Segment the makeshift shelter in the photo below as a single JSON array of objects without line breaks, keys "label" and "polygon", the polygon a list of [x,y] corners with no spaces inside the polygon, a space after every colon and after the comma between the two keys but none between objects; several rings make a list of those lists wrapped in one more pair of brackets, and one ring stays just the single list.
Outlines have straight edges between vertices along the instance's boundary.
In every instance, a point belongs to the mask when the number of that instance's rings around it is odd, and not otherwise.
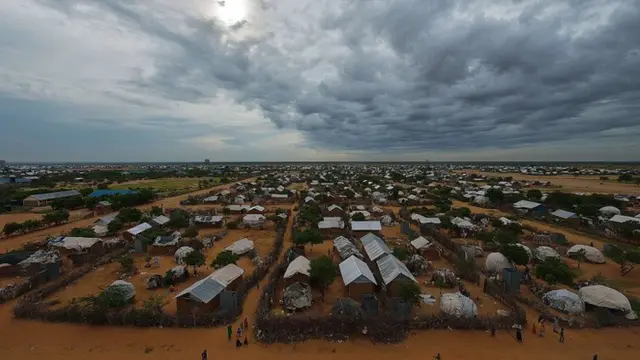
[{"label": "makeshift shelter", "polygon": [[368,266],[362,260],[355,256],[351,256],[339,264],[340,273],[345,286],[345,292],[348,297],[358,300],[361,300],[364,295],[371,294],[373,293],[377,282],[373,274]]},{"label": "makeshift shelter", "polygon": [[375,261],[380,258],[388,254],[391,254],[392,252],[386,244],[383,239],[377,236],[372,233],[368,233],[360,239],[361,242],[366,254],[371,261]]},{"label": "makeshift shelter", "polygon": [[266,219],[267,218],[263,215],[259,214],[249,214],[244,216],[242,222],[246,225],[252,227],[257,227],[263,225]]},{"label": "makeshift shelter", "polygon": [[149,224],[145,222],[138,225],[134,227],[129,229],[123,233],[123,237],[124,237],[128,240],[133,240],[137,237],[141,235],[146,231],[152,228],[153,227]]},{"label": "makeshift shelter", "polygon": [[164,226],[169,223],[170,219],[167,217],[163,215],[159,215],[161,216],[154,217],[149,223],[153,226],[157,226],[161,227]]},{"label": "makeshift shelter", "polygon": [[284,308],[291,311],[295,311],[311,307],[312,303],[312,295],[310,286],[306,283],[302,283],[298,282],[291,285],[285,288],[283,298]]},{"label": "makeshift shelter", "polygon": [[369,221],[351,221],[351,227],[352,231],[357,232],[362,232],[381,231],[382,227],[380,221],[376,220],[373,220]]},{"label": "makeshift shelter", "polygon": [[560,258],[560,254],[554,249],[548,246],[538,246],[534,251],[534,256],[537,260],[542,261],[544,261],[549,258],[555,258],[559,259]]},{"label": "makeshift shelter", "polygon": [[584,256],[586,261],[593,263],[602,264],[600,263],[605,263],[605,258],[603,254],[597,249],[593,247],[584,245],[575,245],[567,250],[567,256],[572,257],[576,257],[582,251],[584,251]]},{"label": "makeshift shelter", "polygon": [[108,230],[107,226],[98,225],[94,225],[92,228],[92,229],[97,237],[103,237],[107,235],[108,231]]},{"label": "makeshift shelter", "polygon": [[294,260],[290,262],[285,272],[284,277],[286,284],[292,284],[296,282],[308,282],[309,280],[310,261],[306,257],[302,256],[297,256]]},{"label": "makeshift shelter", "polygon": [[[179,293],[176,297],[177,311],[180,316],[185,316],[200,312],[210,312],[215,310],[220,306],[225,306],[233,307],[233,295],[242,281],[244,270],[233,264],[229,264],[213,273],[207,277],[196,282]],[[226,293],[228,296],[222,299]],[[229,303],[225,304],[225,298]]]},{"label": "makeshift shelter", "polygon": [[391,216],[389,215],[383,215],[380,219],[380,221],[382,225],[387,227],[392,226],[394,222]]},{"label": "makeshift shelter", "polygon": [[620,209],[617,208],[613,206],[605,206],[599,209],[600,214],[607,217],[611,217],[615,215],[620,215],[621,213]]},{"label": "makeshift shelter", "polygon": [[451,288],[457,285],[458,282],[456,274],[450,269],[446,268],[441,268],[434,271],[433,275],[431,280],[435,283],[439,282],[445,287]]},{"label": "makeshift shelter", "polygon": [[48,245],[52,248],[57,249],[60,253],[65,255],[74,254],[89,253],[98,255],[104,253],[104,248],[102,240],[99,238],[94,238],[62,236],[49,241]]},{"label": "makeshift shelter", "polygon": [[430,263],[426,259],[420,255],[414,253],[407,262],[407,267],[412,274],[421,275],[428,271],[430,267]]},{"label": "makeshift shelter", "polygon": [[134,285],[129,282],[122,280],[117,280],[110,284],[104,291],[105,293],[114,292],[122,293],[127,301],[131,301],[135,297],[136,293]]},{"label": "makeshift shelter", "polygon": [[469,318],[477,316],[477,307],[475,303],[469,298],[463,295],[459,292],[455,293],[445,293],[441,295],[440,302],[440,308],[442,312],[448,315],[456,317],[462,317]]},{"label": "makeshift shelter", "polygon": [[334,247],[338,252],[341,258],[341,259],[345,260],[351,256],[356,256],[362,259],[362,254],[358,250],[353,243],[343,236],[339,236],[333,240]]},{"label": "makeshift shelter", "polygon": [[185,264],[184,259],[190,252],[195,251],[192,247],[187,246],[183,246],[176,250],[176,251],[174,255],[174,259],[177,264],[181,264],[181,265]]},{"label": "makeshift shelter", "polygon": [[238,255],[243,255],[253,250],[254,250],[254,242],[246,238],[241,239],[236,241],[225,249],[225,250],[230,251],[235,254]]},{"label": "makeshift shelter", "polygon": [[387,288],[387,292],[393,296],[398,294],[399,284],[404,281],[411,281],[417,284],[417,281],[405,265],[393,255],[389,254],[377,260],[376,264],[380,272],[384,284]]},{"label": "makeshift shelter", "polygon": [[502,273],[504,268],[512,268],[510,261],[501,253],[497,252],[493,252],[487,256],[485,264],[486,268],[489,272],[496,273]]},{"label": "makeshift shelter", "polygon": [[557,310],[573,315],[578,315],[584,313],[585,309],[585,304],[578,294],[569,291],[564,289],[550,291],[544,294],[542,298],[544,303]]},{"label": "makeshift shelter", "polygon": [[578,292],[580,297],[584,303],[596,307],[605,308],[626,314],[632,318],[634,314],[632,310],[631,305],[627,297],[615,289],[601,285],[591,285],[580,288]]}]

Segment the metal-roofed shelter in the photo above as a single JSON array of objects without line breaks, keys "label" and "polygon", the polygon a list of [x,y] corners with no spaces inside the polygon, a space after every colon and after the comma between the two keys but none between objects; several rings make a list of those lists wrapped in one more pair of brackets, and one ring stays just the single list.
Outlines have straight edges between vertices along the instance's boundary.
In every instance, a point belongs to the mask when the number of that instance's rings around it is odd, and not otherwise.
[{"label": "metal-roofed shelter", "polygon": [[394,295],[398,293],[398,288],[397,284],[402,281],[412,281],[416,283],[418,282],[405,265],[393,255],[389,254],[377,260],[376,263],[380,272],[383,282],[387,286],[387,290],[390,294]]},{"label": "metal-roofed shelter", "polygon": [[539,203],[526,200],[521,200],[513,204],[513,206],[516,209],[530,211],[528,210],[533,210],[541,206]]},{"label": "metal-roofed shelter", "polygon": [[366,295],[374,293],[377,282],[373,274],[367,264],[355,256],[351,256],[339,264],[340,273],[344,283],[346,296],[359,301]]},{"label": "metal-roofed shelter", "polygon": [[102,240],[98,238],[74,237],[61,237],[49,241],[48,246],[58,249],[62,253],[89,253],[100,254],[104,252],[104,249]]},{"label": "metal-roofed shelter", "polygon": [[127,189],[97,189],[87,196],[97,198],[105,196],[123,195],[127,195],[136,193],[136,191]]},{"label": "metal-roofed shelter", "polygon": [[223,224],[224,220],[223,216],[200,215],[196,215],[194,218],[194,224],[201,227],[221,227]]},{"label": "metal-roofed shelter", "polygon": [[218,270],[207,277],[196,282],[182,291],[175,297],[177,301],[177,311],[180,316],[188,316],[200,312],[210,312],[217,309],[221,304],[221,299],[225,293],[235,291],[242,280],[242,274],[245,272],[240,267],[241,273],[236,265],[230,264],[225,267]]},{"label": "metal-roofed shelter", "polygon": [[114,220],[115,220],[118,214],[119,213],[114,213],[107,215],[95,221],[94,224],[104,226],[106,226]]},{"label": "metal-roofed shelter", "polygon": [[134,227],[129,229],[123,233],[123,236],[128,239],[131,240],[138,236],[144,232],[152,228],[153,227],[149,224],[145,222],[137,225]]},{"label": "metal-roofed shelter", "polygon": [[372,261],[376,260],[387,254],[391,254],[392,252],[386,244],[381,238],[377,236],[372,233],[368,233],[360,239],[364,249],[367,254],[368,258]]},{"label": "metal-roofed shelter", "polygon": [[225,250],[230,251],[237,255],[242,255],[247,253],[254,249],[254,242],[246,238],[241,239],[236,241],[225,249]]},{"label": "metal-roofed shelter", "polygon": [[382,227],[382,226],[379,220],[373,220],[369,221],[351,221],[351,229],[354,231],[368,232],[373,231],[381,231]]},{"label": "metal-roofed shelter", "polygon": [[415,239],[410,242],[413,247],[418,250],[426,248],[430,246],[432,244],[427,239],[421,236]]},{"label": "metal-roofed shelter", "polygon": [[47,193],[36,194],[26,197],[23,201],[23,206],[28,207],[35,207],[44,206],[49,204],[55,200],[60,199],[81,196],[80,192],[76,190],[70,190],[66,191],[63,191]]},{"label": "metal-roofed shelter", "polygon": [[362,254],[358,250],[353,243],[343,236],[339,236],[333,240],[334,246],[340,255],[341,259],[344,260],[348,258],[353,255],[362,258]]},{"label": "metal-roofed shelter", "polygon": [[154,217],[150,222],[152,222],[151,226],[152,225],[155,224],[159,226],[163,226],[167,224],[170,220],[169,218],[163,215],[159,215],[161,216]]},{"label": "metal-roofed shelter", "polygon": [[576,217],[578,216],[574,213],[560,209],[551,213],[552,216],[565,220]]}]

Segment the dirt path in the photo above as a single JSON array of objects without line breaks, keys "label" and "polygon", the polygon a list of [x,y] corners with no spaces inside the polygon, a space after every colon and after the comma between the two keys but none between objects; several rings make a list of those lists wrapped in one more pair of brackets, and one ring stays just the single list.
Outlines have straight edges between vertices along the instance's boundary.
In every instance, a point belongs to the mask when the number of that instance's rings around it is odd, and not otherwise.
[{"label": "dirt path", "polygon": [[[223,358],[272,360],[299,357],[309,360],[343,359],[348,360],[359,358],[376,360],[381,359],[413,358],[430,360],[437,352],[445,359],[508,360],[541,359],[550,360],[591,359],[594,353],[598,353],[600,359],[630,360],[637,358],[640,336],[640,329],[619,329],[566,331],[566,343],[561,345],[550,331],[546,338],[532,338],[529,331],[524,331],[524,345],[516,344],[512,333],[498,332],[496,338],[490,338],[487,332],[453,331],[428,331],[412,334],[404,343],[396,345],[373,345],[367,340],[355,340],[338,343],[315,340],[297,344],[262,345],[252,341],[248,348],[236,349],[234,344],[227,342],[226,328],[206,329],[176,329],[97,327],[67,324],[52,324],[12,319],[9,304],[0,307],[0,358],[4,359],[95,360],[184,359],[198,359],[203,349],[207,348],[210,358]],[[252,323],[261,290],[254,288],[248,295],[244,313]],[[285,241],[290,241],[293,213],[289,220]],[[267,282],[266,278],[260,284],[261,289]]]},{"label": "dirt path", "polygon": [[[55,236],[65,232],[69,232],[72,228],[91,226],[100,216],[90,218],[68,223],[58,226],[29,233],[24,235],[12,237],[4,239],[0,239],[0,252],[8,251],[19,247],[28,242],[38,241],[50,236]],[[136,206],[140,209],[149,209],[153,206],[163,206],[166,208],[172,208],[181,207],[180,201],[187,199],[190,196],[205,194],[213,190],[218,190],[227,189],[236,182],[216,186],[211,188],[199,190],[173,197],[163,199],[147,204]],[[246,179],[243,181],[253,181],[257,178],[252,178]]]}]

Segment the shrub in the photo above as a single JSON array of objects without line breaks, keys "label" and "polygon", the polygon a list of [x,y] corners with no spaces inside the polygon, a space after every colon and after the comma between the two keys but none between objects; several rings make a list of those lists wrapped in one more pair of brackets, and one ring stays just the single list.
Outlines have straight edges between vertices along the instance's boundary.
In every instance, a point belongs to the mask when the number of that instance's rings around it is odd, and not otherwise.
[{"label": "shrub", "polygon": [[84,237],[91,238],[96,236],[96,235],[93,229],[89,227],[85,227],[87,228],[73,228],[70,233],[70,236],[77,237]]},{"label": "shrub", "polygon": [[210,267],[217,268],[223,267],[229,264],[235,264],[239,258],[238,255],[237,255],[230,251],[222,251],[224,252],[220,252],[212,262]]},{"label": "shrub", "polygon": [[226,222],[226,227],[229,229],[237,229],[238,227],[238,222],[236,221]]},{"label": "shrub", "polygon": [[120,269],[121,273],[128,274],[133,273],[134,269],[134,261],[133,257],[129,254],[126,254],[119,259]]},{"label": "shrub", "polygon": [[393,255],[398,259],[402,261],[404,261],[408,259],[409,254],[406,248],[398,246],[393,249]]},{"label": "shrub", "polygon": [[536,277],[547,280],[547,275],[551,274],[556,281],[568,285],[573,285],[573,281],[576,275],[566,264],[559,259],[552,258],[548,258],[543,262],[538,264],[535,269],[535,273]]},{"label": "shrub", "polygon": [[312,260],[310,263],[310,285],[323,289],[328,287],[335,279],[337,275],[336,267],[334,266],[333,262],[329,257],[325,256],[321,256],[320,258]]},{"label": "shrub", "polygon": [[414,305],[419,305],[421,300],[420,296],[421,290],[419,285],[411,281],[403,281],[399,283],[398,292],[399,297],[405,302]]}]

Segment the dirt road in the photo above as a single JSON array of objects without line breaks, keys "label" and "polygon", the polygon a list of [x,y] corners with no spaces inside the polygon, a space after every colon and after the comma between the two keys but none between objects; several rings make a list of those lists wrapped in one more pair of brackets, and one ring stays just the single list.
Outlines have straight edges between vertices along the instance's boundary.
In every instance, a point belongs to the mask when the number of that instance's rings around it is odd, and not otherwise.
[{"label": "dirt road", "polygon": [[[23,235],[4,239],[0,239],[0,253],[21,247],[24,243],[42,240],[48,236],[54,236],[67,232],[76,227],[82,227],[91,226],[100,216],[90,218],[72,222],[58,226],[37,231]],[[234,183],[229,183],[206,189],[196,191],[174,197],[170,197],[156,201],[152,203],[139,206],[136,208],[143,209],[149,209],[153,206],[163,206],[166,208],[172,208],[181,207],[180,202],[190,196],[205,194],[213,190],[221,190],[229,188]],[[246,181],[255,181],[256,177],[243,180]]]}]

